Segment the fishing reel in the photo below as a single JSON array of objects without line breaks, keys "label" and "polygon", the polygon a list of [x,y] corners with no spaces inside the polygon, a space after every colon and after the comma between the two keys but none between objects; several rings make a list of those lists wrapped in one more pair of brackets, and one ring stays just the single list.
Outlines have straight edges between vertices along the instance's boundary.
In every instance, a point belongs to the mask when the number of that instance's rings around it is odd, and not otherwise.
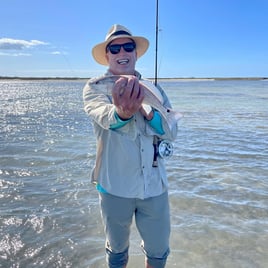
[{"label": "fishing reel", "polygon": [[154,153],[153,162],[152,166],[154,167],[158,167],[158,165],[157,158],[159,157],[163,158],[167,158],[173,155],[173,145],[170,141],[166,140],[160,139],[156,136],[154,136],[154,140],[153,144],[154,148]]},{"label": "fishing reel", "polygon": [[165,158],[169,157],[173,155],[173,151],[174,151],[173,145],[170,141],[166,140],[159,140],[158,143],[158,154],[161,158]]}]

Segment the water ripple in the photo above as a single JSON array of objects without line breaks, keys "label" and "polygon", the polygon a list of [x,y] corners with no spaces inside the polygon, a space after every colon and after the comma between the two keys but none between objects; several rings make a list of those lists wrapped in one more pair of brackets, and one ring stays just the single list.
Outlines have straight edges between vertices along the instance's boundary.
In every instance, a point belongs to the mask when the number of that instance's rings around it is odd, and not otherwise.
[{"label": "water ripple", "polygon": [[[171,251],[167,267],[204,267],[208,268],[221,267],[241,268],[248,267],[266,267],[268,262],[267,254],[268,242],[268,184],[267,180],[268,168],[268,136],[267,113],[268,84],[260,81],[220,81],[178,82],[163,82],[162,86],[166,89],[174,108],[182,112],[184,117],[179,124],[179,133],[174,146],[174,156],[166,161],[170,185],[171,219],[172,226]],[[95,159],[95,140],[90,122],[83,110],[82,97],[82,89],[85,81],[43,81],[1,81],[0,120],[0,146],[1,150],[0,181],[0,266],[9,267],[105,267],[104,242],[103,230],[97,194],[89,179],[91,161]],[[131,254],[129,267],[142,267],[144,262],[142,253],[139,248],[140,240],[138,233],[133,226],[131,241]]]}]

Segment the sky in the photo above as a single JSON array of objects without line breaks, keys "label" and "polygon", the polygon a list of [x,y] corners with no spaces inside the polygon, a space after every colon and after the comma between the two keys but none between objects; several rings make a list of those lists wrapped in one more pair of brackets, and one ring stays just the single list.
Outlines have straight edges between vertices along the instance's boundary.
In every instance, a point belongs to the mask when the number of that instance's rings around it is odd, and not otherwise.
[{"label": "sky", "polygon": [[[122,24],[131,30],[132,34],[146,37],[150,42],[150,46],[146,54],[137,61],[136,68],[144,77],[154,77],[155,73],[156,39],[156,0],[150,0],[117,1],[89,0],[0,0],[0,76],[43,77],[80,77],[87,78],[103,74],[107,68],[95,62],[91,54],[92,47],[104,41],[106,33],[113,24]],[[158,77],[264,77],[268,77],[268,0],[159,0],[157,65]]]}]

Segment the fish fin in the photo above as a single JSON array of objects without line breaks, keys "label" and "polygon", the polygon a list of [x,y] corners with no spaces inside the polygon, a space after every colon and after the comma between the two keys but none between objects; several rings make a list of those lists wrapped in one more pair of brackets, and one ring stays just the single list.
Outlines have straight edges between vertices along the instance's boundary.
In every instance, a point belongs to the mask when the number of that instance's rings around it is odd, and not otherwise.
[{"label": "fish fin", "polygon": [[148,116],[152,110],[152,107],[150,105],[146,104],[145,105],[143,102],[142,107],[146,113]]}]

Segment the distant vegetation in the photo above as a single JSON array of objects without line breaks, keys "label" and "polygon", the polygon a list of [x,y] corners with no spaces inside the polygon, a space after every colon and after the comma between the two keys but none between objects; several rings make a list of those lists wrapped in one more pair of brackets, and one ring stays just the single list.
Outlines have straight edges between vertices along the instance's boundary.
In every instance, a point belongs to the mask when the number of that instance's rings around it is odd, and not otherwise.
[{"label": "distant vegetation", "polygon": [[[175,77],[171,78],[171,77],[166,78],[163,77],[159,78],[156,79],[160,80],[196,80],[194,79],[201,80],[268,80],[268,77]],[[83,80],[88,79],[90,78],[74,77],[27,77],[7,76],[0,76],[0,79],[4,79],[8,80],[8,79],[27,80]],[[152,80],[155,78],[147,78]]]}]

